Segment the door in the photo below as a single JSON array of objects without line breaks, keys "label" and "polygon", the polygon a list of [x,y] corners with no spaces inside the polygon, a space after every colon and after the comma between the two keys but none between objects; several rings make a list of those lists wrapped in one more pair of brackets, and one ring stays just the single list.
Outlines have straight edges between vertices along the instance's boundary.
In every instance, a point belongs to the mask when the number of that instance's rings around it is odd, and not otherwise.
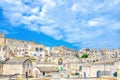
[{"label": "door", "polygon": [[100,75],[100,71],[97,71],[97,76],[99,79]]},{"label": "door", "polygon": [[45,76],[45,72],[43,72],[43,76]]},{"label": "door", "polygon": [[26,72],[26,78],[28,78],[28,72]]},{"label": "door", "polygon": [[84,78],[86,78],[86,72],[84,72]]}]

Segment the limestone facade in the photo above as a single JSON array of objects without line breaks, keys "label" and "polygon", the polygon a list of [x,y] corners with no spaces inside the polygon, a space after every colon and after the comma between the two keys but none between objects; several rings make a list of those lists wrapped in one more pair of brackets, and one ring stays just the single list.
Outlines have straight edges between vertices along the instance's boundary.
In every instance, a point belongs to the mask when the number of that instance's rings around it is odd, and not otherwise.
[{"label": "limestone facade", "polygon": [[26,73],[28,73],[30,77],[31,75],[32,77],[32,70],[33,66],[31,61],[29,59],[21,58],[10,58],[12,59],[8,59],[3,65],[3,73],[1,74],[6,75],[14,75],[15,74],[26,75]]},{"label": "limestone facade", "polygon": [[[92,77],[99,77],[105,74],[109,76],[115,77],[114,74],[115,73],[116,73],[120,63],[120,49],[118,48],[119,49],[108,50],[107,48],[99,50],[95,49],[91,49],[85,48],[79,51],[62,46],[56,47],[52,47],[52,49],[49,49],[51,48],[44,45],[38,44],[34,42],[33,42],[18,40],[7,38],[6,39],[4,35],[0,35],[0,58],[1,62],[5,62],[0,64],[0,74],[6,75],[19,73],[20,74],[24,74],[28,73],[30,75],[28,76],[41,77],[63,77],[78,78],[83,77],[81,78]],[[84,54],[88,54],[88,58],[82,58],[80,57]],[[34,61],[30,60],[31,57],[34,58]],[[44,66],[47,70],[44,69],[44,71],[40,69],[43,69]],[[79,57],[75,56],[77,55],[81,56]],[[19,57],[21,58],[23,59],[19,59]],[[5,61],[6,60],[8,61]]]}]

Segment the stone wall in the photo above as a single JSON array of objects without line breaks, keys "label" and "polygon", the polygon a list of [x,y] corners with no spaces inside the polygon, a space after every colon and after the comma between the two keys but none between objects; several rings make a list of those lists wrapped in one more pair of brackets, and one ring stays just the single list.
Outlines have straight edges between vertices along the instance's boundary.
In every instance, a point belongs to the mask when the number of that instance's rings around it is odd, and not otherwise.
[{"label": "stone wall", "polygon": [[5,43],[5,39],[4,38],[0,38],[0,46],[1,46]]},{"label": "stone wall", "polygon": [[22,74],[23,72],[22,67],[24,66],[20,65],[12,64],[13,65],[9,64],[4,64],[3,67],[3,75],[13,75],[17,73]]}]

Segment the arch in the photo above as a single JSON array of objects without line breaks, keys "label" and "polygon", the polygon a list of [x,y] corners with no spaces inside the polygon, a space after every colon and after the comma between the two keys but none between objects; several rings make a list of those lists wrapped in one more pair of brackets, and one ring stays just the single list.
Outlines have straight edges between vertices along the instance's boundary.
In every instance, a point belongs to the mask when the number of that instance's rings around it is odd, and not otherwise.
[{"label": "arch", "polygon": [[32,71],[32,73],[33,77],[38,78],[39,77],[41,72],[40,71],[38,68],[39,67],[34,67]]},{"label": "arch", "polygon": [[32,76],[32,69],[33,65],[31,60],[27,59],[23,62],[23,73],[27,75],[25,76]]},{"label": "arch", "polygon": [[64,59],[60,58],[58,60],[58,65],[62,65],[63,64],[63,60]]},{"label": "arch", "polygon": [[100,71],[97,71],[97,77],[100,77]]},{"label": "arch", "polygon": [[117,77],[117,72],[114,72],[113,75],[115,77]]}]

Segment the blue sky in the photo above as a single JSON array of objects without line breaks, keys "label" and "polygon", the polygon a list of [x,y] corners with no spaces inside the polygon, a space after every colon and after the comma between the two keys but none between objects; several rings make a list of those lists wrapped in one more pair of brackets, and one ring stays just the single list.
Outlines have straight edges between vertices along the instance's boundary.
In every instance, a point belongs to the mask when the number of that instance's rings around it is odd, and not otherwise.
[{"label": "blue sky", "polygon": [[6,36],[10,38],[14,38],[22,40],[34,41],[41,44],[45,44],[47,46],[57,46],[64,45],[70,48],[80,49],[81,48],[95,48],[99,49],[107,47],[107,48],[111,49],[120,47],[120,0],[70,0],[0,0],[0,32],[2,32],[6,33]]}]

